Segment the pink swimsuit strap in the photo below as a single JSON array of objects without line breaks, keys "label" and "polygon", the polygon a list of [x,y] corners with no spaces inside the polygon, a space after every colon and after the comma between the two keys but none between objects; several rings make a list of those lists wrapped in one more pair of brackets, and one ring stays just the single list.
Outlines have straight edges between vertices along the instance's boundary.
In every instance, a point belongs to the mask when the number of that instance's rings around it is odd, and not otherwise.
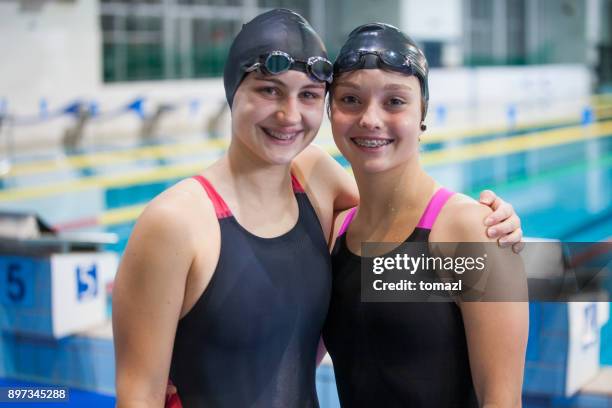
[{"label": "pink swimsuit strap", "polygon": [[425,210],[417,226],[418,228],[427,229],[431,230],[441,210],[448,200],[448,199],[455,193],[443,187],[439,188],[432,197]]},{"label": "pink swimsuit strap", "polygon": [[[427,229],[431,229],[435,222],[441,210],[448,200],[448,199],[455,193],[443,187],[436,191],[430,200],[422,216],[417,225],[418,228]],[[353,219],[356,213],[357,207],[353,207],[349,212],[344,220],[342,225],[338,233],[339,236],[345,233]]]},{"label": "pink swimsuit strap", "polygon": [[339,236],[346,232],[347,229],[354,217],[357,209],[357,207],[352,207],[354,208],[350,209],[347,215],[344,220],[342,225],[338,233],[338,237]]}]

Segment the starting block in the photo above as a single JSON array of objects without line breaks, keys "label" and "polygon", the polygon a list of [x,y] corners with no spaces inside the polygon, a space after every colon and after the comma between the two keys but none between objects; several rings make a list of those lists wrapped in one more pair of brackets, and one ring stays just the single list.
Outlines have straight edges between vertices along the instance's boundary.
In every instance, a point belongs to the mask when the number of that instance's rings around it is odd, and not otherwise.
[{"label": "starting block", "polygon": [[11,231],[11,236],[0,236],[0,330],[19,334],[59,338],[82,331],[103,323],[107,318],[106,283],[113,278],[118,266],[117,253],[101,251],[103,245],[115,243],[117,238],[113,234],[95,233],[56,235],[39,219],[34,214],[0,213],[0,231]]}]

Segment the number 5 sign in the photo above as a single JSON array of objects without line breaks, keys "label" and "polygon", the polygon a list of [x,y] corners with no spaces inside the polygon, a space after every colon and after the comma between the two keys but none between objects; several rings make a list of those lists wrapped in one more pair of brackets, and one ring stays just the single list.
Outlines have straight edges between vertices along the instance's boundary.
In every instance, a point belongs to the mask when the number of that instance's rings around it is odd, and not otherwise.
[{"label": "number 5 sign", "polygon": [[26,334],[32,334],[60,338],[92,327],[105,321],[107,300],[104,288],[108,280],[112,278],[117,268],[118,258],[115,253],[104,252],[53,253],[46,256],[20,257],[0,255],[0,330]]},{"label": "number 5 sign", "polygon": [[89,266],[77,265],[76,268],[77,290],[77,298],[80,303],[88,299],[92,299],[96,297],[98,293],[98,287],[99,287],[97,270],[98,270],[96,263],[93,263]]},{"label": "number 5 sign", "polygon": [[0,257],[0,303],[7,306],[31,307],[33,305],[34,291],[34,264],[29,258],[11,257]]}]

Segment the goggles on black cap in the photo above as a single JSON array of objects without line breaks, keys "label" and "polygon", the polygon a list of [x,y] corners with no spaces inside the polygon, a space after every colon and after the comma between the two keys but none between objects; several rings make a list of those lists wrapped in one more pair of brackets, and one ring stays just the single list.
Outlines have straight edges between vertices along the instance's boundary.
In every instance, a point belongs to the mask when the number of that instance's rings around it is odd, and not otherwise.
[{"label": "goggles on black cap", "polygon": [[266,74],[278,75],[283,73],[294,67],[301,68],[300,70],[307,73],[313,79],[322,82],[331,83],[333,78],[333,64],[326,58],[319,56],[309,57],[307,61],[302,61],[294,59],[288,54],[282,51],[273,51],[259,57],[259,61],[246,68],[245,72],[252,72],[258,69]]},{"label": "goggles on black cap", "polygon": [[[351,51],[343,55],[336,61],[335,72],[340,73],[365,68],[367,64],[369,68],[376,68],[382,65],[390,69],[411,75],[416,74],[409,58],[401,53],[391,50],[375,51],[377,50],[359,50],[357,51]],[[373,61],[368,56],[375,56],[377,60]]]}]

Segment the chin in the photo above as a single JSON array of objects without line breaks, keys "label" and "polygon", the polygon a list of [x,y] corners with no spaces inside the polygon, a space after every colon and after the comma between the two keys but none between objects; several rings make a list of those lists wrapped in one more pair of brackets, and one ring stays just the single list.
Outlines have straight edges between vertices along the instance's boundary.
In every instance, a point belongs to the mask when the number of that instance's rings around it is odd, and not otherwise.
[{"label": "chin", "polygon": [[290,164],[301,151],[303,151],[306,146],[295,146],[290,149],[266,149],[263,155],[264,160],[268,162],[273,165],[286,165]]},{"label": "chin", "polygon": [[358,168],[362,173],[367,174],[373,174],[382,173],[386,171],[391,169],[390,163],[379,160],[369,160],[362,163],[358,166],[353,166],[353,169]]}]

